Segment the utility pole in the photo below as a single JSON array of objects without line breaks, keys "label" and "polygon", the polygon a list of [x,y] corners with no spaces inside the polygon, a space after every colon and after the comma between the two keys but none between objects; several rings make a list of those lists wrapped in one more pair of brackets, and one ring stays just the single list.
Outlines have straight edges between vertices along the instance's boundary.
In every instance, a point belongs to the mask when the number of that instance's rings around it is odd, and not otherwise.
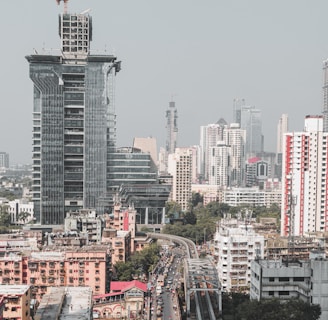
[{"label": "utility pole", "polygon": [[295,207],[297,203],[297,196],[293,196],[292,192],[290,193],[289,206],[289,225],[288,244],[288,260],[289,258],[289,254],[291,262],[294,258],[294,251],[295,247],[294,238],[295,232],[294,228],[295,212]]}]

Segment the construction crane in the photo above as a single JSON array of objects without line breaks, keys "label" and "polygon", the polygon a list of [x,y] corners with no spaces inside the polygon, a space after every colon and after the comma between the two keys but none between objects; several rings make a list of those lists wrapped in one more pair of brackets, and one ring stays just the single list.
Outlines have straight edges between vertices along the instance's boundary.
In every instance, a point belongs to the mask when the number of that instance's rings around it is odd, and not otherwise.
[{"label": "construction crane", "polygon": [[66,15],[67,11],[67,6],[68,0],[56,0],[57,4],[60,5],[60,2],[63,1],[64,3],[64,12]]}]

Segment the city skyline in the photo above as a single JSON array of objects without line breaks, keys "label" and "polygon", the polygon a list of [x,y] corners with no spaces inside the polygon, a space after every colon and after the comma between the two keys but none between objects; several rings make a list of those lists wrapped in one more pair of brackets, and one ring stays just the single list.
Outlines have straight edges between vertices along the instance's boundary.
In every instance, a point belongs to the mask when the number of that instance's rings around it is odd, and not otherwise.
[{"label": "city skyline", "polygon": [[[323,80],[322,63],[328,56],[328,43],[325,39],[325,15],[328,5],[325,1],[318,1],[315,6],[305,1],[265,3],[257,1],[226,3],[222,1],[210,1],[204,4],[193,1],[168,2],[155,4],[148,1],[121,3],[106,3],[88,0],[69,0],[68,11],[78,13],[90,8],[94,21],[94,39],[91,50],[114,52],[122,61],[122,74],[116,85],[117,146],[132,146],[133,138],[151,136],[157,139],[158,148],[165,145],[165,112],[169,101],[175,101],[179,116],[179,135],[178,148],[199,144],[199,126],[217,122],[221,117],[231,123],[233,110],[233,99],[245,99],[245,103],[261,110],[265,150],[274,152],[276,148],[276,126],[282,114],[287,112],[290,122],[290,130],[302,131],[304,115],[309,114],[322,114],[322,92]],[[1,54],[2,69],[5,76],[0,87],[2,96],[0,130],[1,137],[0,150],[10,154],[11,163],[32,163],[32,114],[33,104],[32,87],[28,75],[28,65],[23,57],[36,51],[42,54],[43,48],[60,48],[60,43],[57,32],[58,26],[58,14],[64,10],[53,0],[37,1],[18,4],[14,1],[4,3],[2,10],[15,13],[15,20],[11,14],[3,15],[2,27],[12,32],[4,34],[3,42],[10,44]]]}]

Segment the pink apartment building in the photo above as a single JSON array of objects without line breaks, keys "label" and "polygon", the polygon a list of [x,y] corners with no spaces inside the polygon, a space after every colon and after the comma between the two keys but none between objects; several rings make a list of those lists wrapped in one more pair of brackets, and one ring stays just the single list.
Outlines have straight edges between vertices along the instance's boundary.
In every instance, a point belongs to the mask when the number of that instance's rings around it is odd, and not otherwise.
[{"label": "pink apartment building", "polygon": [[0,258],[0,282],[7,285],[20,284],[32,285],[32,296],[40,300],[43,295],[47,292],[47,288],[53,286],[90,286],[94,294],[103,294],[107,292],[109,287],[108,279],[108,275],[110,264],[110,250],[108,246],[101,246],[97,245],[80,248],[63,248],[62,251],[48,251],[32,252],[24,257],[18,256],[10,256]]}]

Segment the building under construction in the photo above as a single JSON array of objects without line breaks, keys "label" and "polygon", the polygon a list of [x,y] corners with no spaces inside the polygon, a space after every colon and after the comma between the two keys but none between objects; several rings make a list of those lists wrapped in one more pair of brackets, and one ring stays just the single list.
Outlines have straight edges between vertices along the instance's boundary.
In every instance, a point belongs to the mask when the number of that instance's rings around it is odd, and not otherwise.
[{"label": "building under construction", "polygon": [[98,197],[105,196],[108,186],[108,166],[111,161],[110,156],[116,143],[116,120],[114,104],[114,79],[116,74],[120,69],[120,63],[114,55],[104,54],[93,55],[90,51],[90,43],[92,39],[92,19],[87,11],[77,14],[67,13],[67,0],[64,0],[65,11],[59,15],[59,33],[61,44],[59,54],[45,53],[40,54],[35,50],[34,54],[25,57],[29,63],[30,77],[34,84],[33,123],[33,191],[34,213],[37,222],[43,224],[62,224],[67,211],[76,211],[82,208],[98,208]]}]

